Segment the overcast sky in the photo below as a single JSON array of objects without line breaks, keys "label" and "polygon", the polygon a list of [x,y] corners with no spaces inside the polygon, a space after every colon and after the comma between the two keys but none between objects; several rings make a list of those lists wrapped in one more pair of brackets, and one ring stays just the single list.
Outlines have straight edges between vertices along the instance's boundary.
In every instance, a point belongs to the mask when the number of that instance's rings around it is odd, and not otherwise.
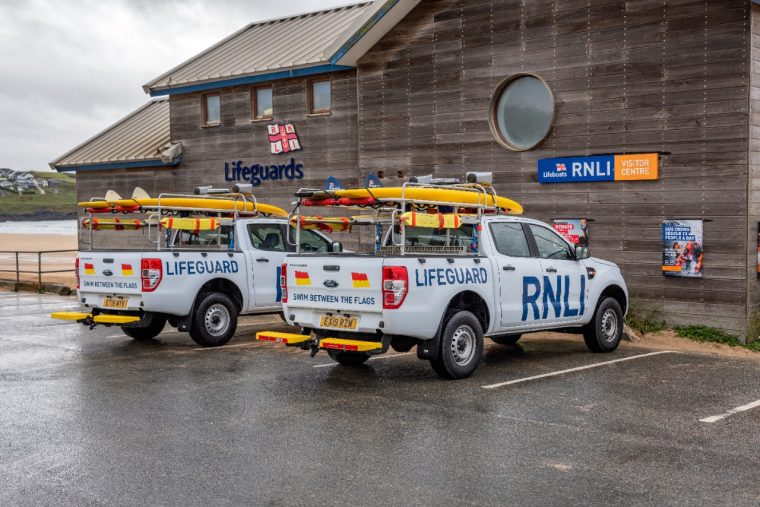
[{"label": "overcast sky", "polygon": [[47,170],[49,162],[150,100],[140,86],[251,22],[353,3],[357,0],[0,0],[0,166],[21,170]]}]

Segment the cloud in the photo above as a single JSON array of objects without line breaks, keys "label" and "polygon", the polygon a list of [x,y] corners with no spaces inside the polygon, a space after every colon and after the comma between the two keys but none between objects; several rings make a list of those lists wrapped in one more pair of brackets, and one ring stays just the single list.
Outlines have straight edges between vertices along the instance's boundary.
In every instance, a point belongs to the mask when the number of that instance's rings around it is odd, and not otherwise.
[{"label": "cloud", "polygon": [[283,2],[267,0],[68,0],[64,1],[46,0],[0,0],[0,152],[0,166],[23,170],[45,170],[50,161],[118,120],[149,100],[140,86],[251,22],[356,2],[352,0],[306,0]]}]

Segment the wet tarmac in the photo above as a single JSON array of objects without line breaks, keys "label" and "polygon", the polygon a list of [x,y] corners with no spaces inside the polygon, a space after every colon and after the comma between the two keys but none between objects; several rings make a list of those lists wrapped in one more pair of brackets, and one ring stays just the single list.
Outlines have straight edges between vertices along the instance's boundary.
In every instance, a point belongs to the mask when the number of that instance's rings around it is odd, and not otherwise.
[{"label": "wet tarmac", "polygon": [[[152,343],[133,342],[117,328],[89,329],[46,318],[50,311],[77,308],[73,298],[0,292],[0,314],[5,324],[0,341],[0,505],[96,504],[231,505],[443,505],[694,504],[759,505],[760,501],[760,407],[731,411],[760,399],[760,361],[683,353],[661,353],[627,345],[610,355],[590,354],[580,338],[551,335],[526,338],[518,348],[487,343],[483,362],[473,378],[455,382],[442,381],[413,354],[378,357],[357,370],[335,365],[323,353],[312,359],[303,351],[253,341],[255,330],[271,329],[277,318],[246,319],[236,338],[222,349],[200,349],[185,335],[167,331]],[[712,423],[699,420],[722,415]]]}]

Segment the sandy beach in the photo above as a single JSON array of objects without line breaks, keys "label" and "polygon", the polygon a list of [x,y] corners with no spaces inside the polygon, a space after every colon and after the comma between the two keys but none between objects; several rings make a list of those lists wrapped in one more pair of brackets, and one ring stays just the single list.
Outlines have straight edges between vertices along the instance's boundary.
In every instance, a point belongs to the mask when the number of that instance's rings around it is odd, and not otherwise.
[{"label": "sandy beach", "polygon": [[57,273],[43,274],[43,282],[64,284],[74,287],[75,281],[73,271],[78,239],[75,235],[30,234],[0,233],[0,270],[13,270],[13,272],[0,271],[0,279],[15,280],[16,259],[14,251],[31,252],[19,254],[19,268],[24,271],[34,271],[34,273],[22,273],[20,279],[37,282],[38,256],[35,252],[57,250],[75,250],[65,253],[42,254],[42,270],[72,270],[67,273]]}]

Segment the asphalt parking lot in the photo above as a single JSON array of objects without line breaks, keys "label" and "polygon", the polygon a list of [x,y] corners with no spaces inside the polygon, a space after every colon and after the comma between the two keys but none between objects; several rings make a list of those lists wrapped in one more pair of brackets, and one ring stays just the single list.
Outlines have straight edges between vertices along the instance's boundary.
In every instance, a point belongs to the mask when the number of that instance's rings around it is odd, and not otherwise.
[{"label": "asphalt parking lot", "polygon": [[414,354],[383,356],[356,370],[334,365],[324,353],[312,359],[306,352],[254,341],[254,331],[271,328],[276,318],[247,319],[233,342],[221,349],[200,349],[185,335],[167,331],[153,343],[135,343],[116,328],[87,329],[47,319],[49,311],[76,308],[73,298],[0,292],[0,313],[5,325],[0,341],[0,505],[63,504],[165,505],[270,504],[275,505],[486,504],[704,504],[757,505],[760,501],[760,408],[751,404],[760,398],[760,361],[655,349],[626,343],[612,355],[589,354],[580,338],[548,335],[527,338],[518,348],[487,343],[483,363],[471,379],[443,382]]}]

